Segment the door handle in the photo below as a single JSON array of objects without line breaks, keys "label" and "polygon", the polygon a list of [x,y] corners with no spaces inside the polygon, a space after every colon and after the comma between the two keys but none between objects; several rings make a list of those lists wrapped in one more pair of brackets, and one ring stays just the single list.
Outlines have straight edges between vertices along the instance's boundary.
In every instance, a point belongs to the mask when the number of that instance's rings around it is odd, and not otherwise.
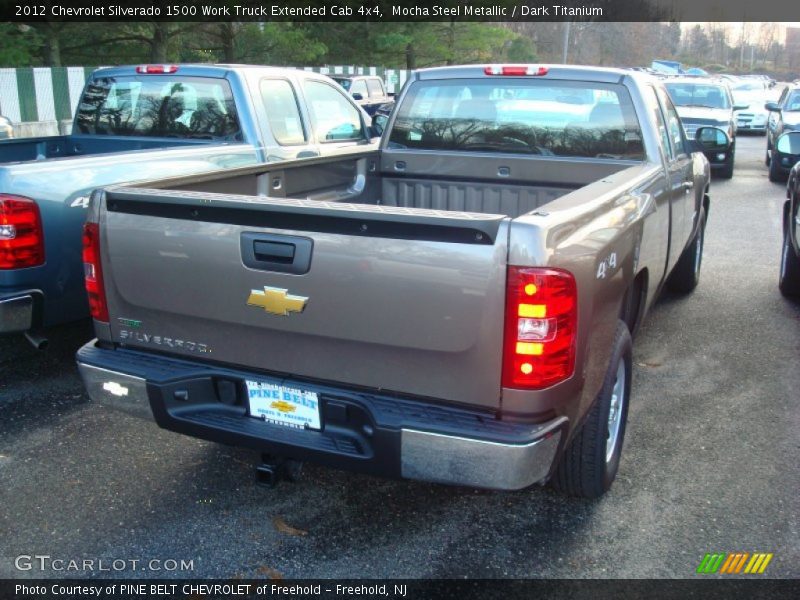
[{"label": "door handle", "polygon": [[684,188],[685,193],[689,193],[693,188],[694,186],[694,182],[685,182],[682,184],[683,190]]}]

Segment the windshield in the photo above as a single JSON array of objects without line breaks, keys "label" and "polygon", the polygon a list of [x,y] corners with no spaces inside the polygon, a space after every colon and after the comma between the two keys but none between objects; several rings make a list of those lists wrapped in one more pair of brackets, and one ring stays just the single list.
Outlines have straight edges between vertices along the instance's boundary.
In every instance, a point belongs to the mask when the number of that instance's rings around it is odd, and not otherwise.
[{"label": "windshield", "polygon": [[229,84],[226,80],[199,77],[157,76],[141,76],[97,78],[89,82],[79,104],[75,120],[80,133],[123,136],[172,137],[239,141],[243,138]]},{"label": "windshield", "polygon": [[734,91],[764,91],[764,87],[762,84],[754,82],[743,82],[736,85],[731,89]]},{"label": "windshield", "polygon": [[674,104],[678,106],[727,109],[731,107],[726,90],[723,86],[707,84],[679,83],[666,83],[665,85]]},{"label": "windshield", "polygon": [[341,78],[333,77],[334,81],[335,81],[343,88],[348,91],[349,91],[352,81],[351,79],[347,78]]},{"label": "windshield", "polygon": [[407,97],[401,105],[389,141],[389,148],[409,148],[427,150],[446,150],[639,160],[645,159],[641,131],[628,91],[621,85],[595,83],[502,78],[476,80],[464,79],[415,82],[409,89]]},{"label": "windshield", "polygon": [[800,90],[795,90],[789,94],[786,101],[784,110],[789,112],[793,112],[800,111]]}]

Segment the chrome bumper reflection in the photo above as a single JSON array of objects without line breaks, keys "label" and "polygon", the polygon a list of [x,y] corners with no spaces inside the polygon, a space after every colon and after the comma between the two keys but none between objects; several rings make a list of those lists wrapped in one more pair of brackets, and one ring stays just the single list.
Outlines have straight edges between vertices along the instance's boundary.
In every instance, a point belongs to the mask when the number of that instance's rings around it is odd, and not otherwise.
[{"label": "chrome bumper reflection", "polygon": [[401,460],[402,476],[407,478],[492,489],[515,490],[527,487],[546,478],[555,459],[561,437],[560,429],[567,419],[561,418],[552,423],[548,434],[527,444],[506,444],[407,429],[401,430]]},{"label": "chrome bumper reflection", "polygon": [[152,414],[146,388],[146,381],[142,378],[131,376],[84,364],[78,363],[78,368],[90,398],[99,404],[124,411],[136,417],[152,420]]}]

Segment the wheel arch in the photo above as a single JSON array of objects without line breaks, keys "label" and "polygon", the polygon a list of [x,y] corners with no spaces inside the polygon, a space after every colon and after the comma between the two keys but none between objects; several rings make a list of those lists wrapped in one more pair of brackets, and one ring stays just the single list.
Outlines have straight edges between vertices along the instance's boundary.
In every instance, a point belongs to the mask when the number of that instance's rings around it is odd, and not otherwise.
[{"label": "wheel arch", "polygon": [[631,282],[624,296],[619,318],[625,323],[632,337],[636,334],[643,319],[646,307],[646,303],[649,280],[649,273],[646,267],[639,271]]}]

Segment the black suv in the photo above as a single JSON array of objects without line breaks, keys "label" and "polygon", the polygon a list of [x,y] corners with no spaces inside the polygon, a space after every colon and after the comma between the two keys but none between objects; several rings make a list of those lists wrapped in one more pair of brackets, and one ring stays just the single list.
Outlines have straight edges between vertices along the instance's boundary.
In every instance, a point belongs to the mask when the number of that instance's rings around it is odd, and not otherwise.
[{"label": "black suv", "polygon": [[721,177],[730,179],[733,175],[737,126],[734,110],[743,110],[748,105],[735,105],[729,88],[725,82],[706,78],[690,77],[678,77],[665,80],[664,84],[679,114],[688,138],[693,139],[698,128],[705,126],[712,126],[723,130],[731,140],[728,150],[722,152],[714,151],[705,153],[713,170],[718,171]]}]

